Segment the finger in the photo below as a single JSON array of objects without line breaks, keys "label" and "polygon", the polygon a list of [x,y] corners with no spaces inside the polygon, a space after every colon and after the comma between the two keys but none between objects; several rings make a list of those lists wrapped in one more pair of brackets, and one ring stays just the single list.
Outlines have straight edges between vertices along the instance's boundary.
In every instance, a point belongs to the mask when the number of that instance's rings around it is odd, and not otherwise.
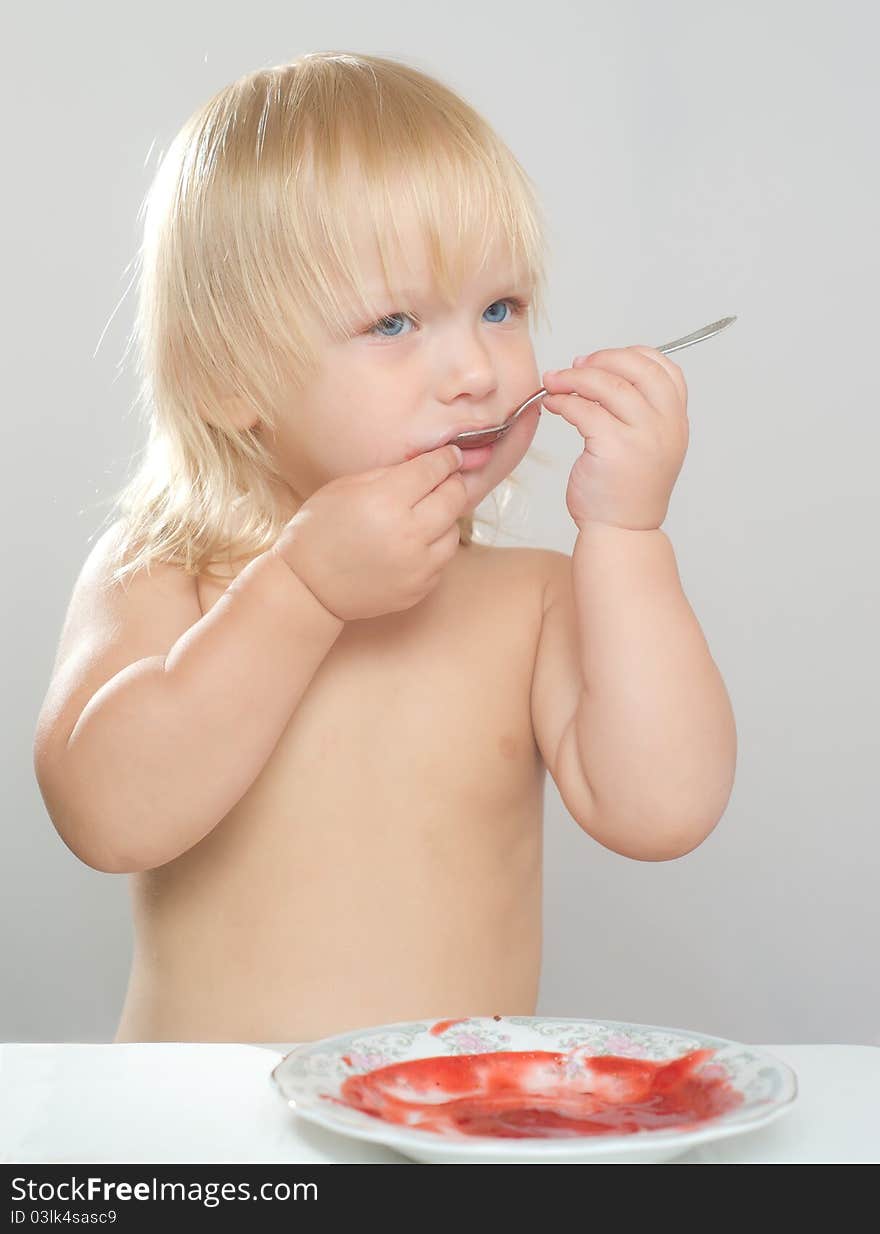
[{"label": "finger", "polygon": [[684,374],[679,365],[672,361],[663,353],[656,349],[641,345],[636,345],[633,349],[645,355],[661,366],[668,373],[675,385],[682,403],[686,406],[688,391]]},{"label": "finger", "polygon": [[412,507],[451,475],[459,470],[461,455],[458,447],[447,444],[441,447],[428,451],[395,466],[395,482],[401,486],[404,497]]},{"label": "finger", "polygon": [[678,388],[666,366],[659,363],[651,356],[646,356],[641,348],[631,347],[618,349],[607,349],[588,356],[583,364],[575,367],[574,372],[588,371],[595,366],[604,371],[615,373],[636,387],[653,410],[662,414],[675,415],[680,407],[680,396]]},{"label": "finger", "polygon": [[427,556],[429,567],[438,570],[446,565],[455,552],[460,542],[460,532],[457,524],[453,524],[439,537],[427,546]]},{"label": "finger", "polygon": [[[549,394],[569,395],[574,394],[602,405],[612,416],[632,427],[643,425],[656,415],[645,396],[625,377],[590,364],[580,367],[562,370],[555,374],[544,374],[543,382]],[[640,357],[639,363],[647,366],[650,362]]]},{"label": "finger", "polygon": [[541,401],[547,410],[558,415],[576,428],[584,438],[595,437],[608,432],[609,428],[620,417],[615,417],[607,408],[600,403],[575,394],[563,394],[546,395]]},{"label": "finger", "polygon": [[459,472],[455,472],[412,506],[413,513],[423,534],[425,543],[429,544],[445,533],[455,520],[465,513],[469,502],[469,496],[464,480]]}]

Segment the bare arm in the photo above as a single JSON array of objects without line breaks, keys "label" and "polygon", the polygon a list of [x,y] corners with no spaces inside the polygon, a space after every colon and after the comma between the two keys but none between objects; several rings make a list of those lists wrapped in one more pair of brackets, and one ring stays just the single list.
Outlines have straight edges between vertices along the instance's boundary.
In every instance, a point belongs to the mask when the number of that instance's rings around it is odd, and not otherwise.
[{"label": "bare arm", "polygon": [[589,523],[579,532],[571,567],[584,686],[572,723],[575,742],[595,806],[613,847],[626,846],[658,856],[683,854],[700,844],[722,815],[732,789],[736,757],[736,728],[729,697],[699,624],[682,590],[671,541],[662,530],[632,530]]},{"label": "bare arm", "polygon": [[186,851],[210,832],[242,797],[263,768],[314,675],[345,624],[325,608],[278,554],[271,550],[250,561],[209,612],[188,626],[165,654],[147,655],[129,662],[93,692],[73,724],[60,722],[57,711],[44,707],[35,745],[35,768],[47,809],[66,844],[85,862],[108,872],[129,872],[160,866]]}]

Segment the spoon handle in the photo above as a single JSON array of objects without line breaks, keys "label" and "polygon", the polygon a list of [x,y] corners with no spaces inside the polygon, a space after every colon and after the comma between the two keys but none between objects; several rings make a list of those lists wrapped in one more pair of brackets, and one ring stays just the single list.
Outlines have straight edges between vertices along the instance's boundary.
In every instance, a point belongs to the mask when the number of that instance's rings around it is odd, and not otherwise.
[{"label": "spoon handle", "polygon": [[[471,448],[491,444],[510,429],[512,425],[525,410],[549,392],[543,387],[531,396],[515,410],[504,424],[491,429],[466,431],[451,440],[460,447]],[[701,341],[718,333],[737,320],[736,316],[730,316],[721,319],[687,335],[662,345],[654,350],[668,354]]]},{"label": "spoon handle", "polygon": [[737,320],[736,316],[730,316],[719,320],[685,336],[660,346],[656,350],[666,354],[694,344],[718,333]]}]

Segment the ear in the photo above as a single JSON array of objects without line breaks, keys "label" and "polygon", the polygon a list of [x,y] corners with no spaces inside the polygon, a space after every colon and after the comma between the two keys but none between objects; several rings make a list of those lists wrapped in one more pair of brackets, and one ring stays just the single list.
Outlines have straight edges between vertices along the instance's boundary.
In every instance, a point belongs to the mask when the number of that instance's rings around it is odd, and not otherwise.
[{"label": "ear", "polygon": [[258,412],[248,403],[244,400],[236,397],[228,397],[223,400],[223,409],[239,430],[253,429],[259,422],[260,418]]},{"label": "ear", "polygon": [[[260,421],[259,415],[249,403],[237,396],[223,396],[218,401],[222,410],[223,417],[230,422],[237,430],[242,431],[256,427]],[[206,422],[216,427],[218,420],[217,410],[202,405],[202,414]]]}]

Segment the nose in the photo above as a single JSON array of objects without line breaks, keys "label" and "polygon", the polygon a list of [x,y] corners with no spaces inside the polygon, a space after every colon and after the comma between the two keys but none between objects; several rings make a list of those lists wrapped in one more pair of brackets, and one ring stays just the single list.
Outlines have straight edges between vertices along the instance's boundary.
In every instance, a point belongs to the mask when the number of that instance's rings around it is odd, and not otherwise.
[{"label": "nose", "polygon": [[464,330],[451,333],[440,342],[440,362],[445,373],[445,402],[450,403],[465,396],[476,405],[483,404],[497,386],[496,368],[489,350],[484,341],[480,340],[472,331]]}]

